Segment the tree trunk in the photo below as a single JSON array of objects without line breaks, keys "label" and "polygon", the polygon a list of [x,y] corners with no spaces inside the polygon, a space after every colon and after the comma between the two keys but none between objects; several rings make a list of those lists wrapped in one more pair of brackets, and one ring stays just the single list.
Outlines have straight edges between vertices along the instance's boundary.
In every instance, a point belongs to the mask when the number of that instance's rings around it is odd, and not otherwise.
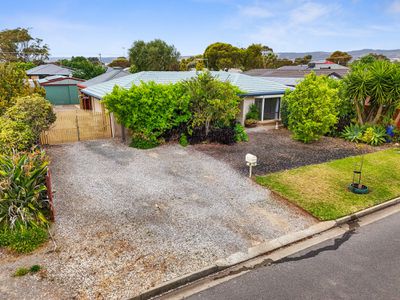
[{"label": "tree trunk", "polygon": [[383,109],[383,105],[381,104],[378,109],[377,113],[373,121],[373,124],[376,124],[379,120],[381,117]]},{"label": "tree trunk", "polygon": [[400,111],[399,109],[397,116],[394,121],[395,122],[395,126],[399,126],[400,124]]},{"label": "tree trunk", "polygon": [[355,98],[354,103],[356,107],[356,110],[358,121],[360,125],[364,125],[364,122],[362,112],[359,106],[359,104],[357,100]]}]

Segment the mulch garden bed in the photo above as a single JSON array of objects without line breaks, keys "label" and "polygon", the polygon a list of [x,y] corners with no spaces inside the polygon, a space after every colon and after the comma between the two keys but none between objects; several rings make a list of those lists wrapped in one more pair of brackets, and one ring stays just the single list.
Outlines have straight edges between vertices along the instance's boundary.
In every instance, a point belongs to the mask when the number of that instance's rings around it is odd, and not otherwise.
[{"label": "mulch garden bed", "polygon": [[248,174],[248,168],[245,162],[245,154],[250,153],[258,157],[258,166],[253,169],[253,175],[262,175],[288,169],[296,168],[302,166],[321,163],[333,160],[377,151],[381,148],[355,144],[339,138],[323,137],[318,141],[310,144],[306,144],[293,140],[289,131],[285,129],[272,130],[253,132],[249,133],[249,142],[245,143],[239,143],[232,145],[206,144],[194,145],[195,149],[216,158],[224,161],[243,174]]}]

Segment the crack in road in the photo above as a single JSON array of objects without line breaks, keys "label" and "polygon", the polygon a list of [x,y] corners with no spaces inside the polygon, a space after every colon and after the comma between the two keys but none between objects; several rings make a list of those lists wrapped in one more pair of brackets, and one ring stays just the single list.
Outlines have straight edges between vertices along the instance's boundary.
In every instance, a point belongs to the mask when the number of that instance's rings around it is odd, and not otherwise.
[{"label": "crack in road", "polygon": [[271,265],[279,264],[289,262],[302,260],[312,258],[318,255],[323,252],[330,251],[335,251],[351,238],[352,235],[356,233],[357,228],[361,227],[360,226],[358,222],[358,220],[355,220],[348,224],[350,228],[349,231],[345,232],[342,236],[334,239],[334,244],[330,245],[310,251],[303,255],[295,257],[286,257],[276,261],[272,262]]}]

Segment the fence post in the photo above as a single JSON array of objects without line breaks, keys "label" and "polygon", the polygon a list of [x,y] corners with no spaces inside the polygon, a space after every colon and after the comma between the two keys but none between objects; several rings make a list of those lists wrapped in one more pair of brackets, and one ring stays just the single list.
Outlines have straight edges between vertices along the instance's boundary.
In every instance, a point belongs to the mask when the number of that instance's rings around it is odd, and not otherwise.
[{"label": "fence post", "polygon": [[80,141],[80,132],[78,118],[78,114],[76,110],[75,122],[76,120],[77,135],[78,141]]}]

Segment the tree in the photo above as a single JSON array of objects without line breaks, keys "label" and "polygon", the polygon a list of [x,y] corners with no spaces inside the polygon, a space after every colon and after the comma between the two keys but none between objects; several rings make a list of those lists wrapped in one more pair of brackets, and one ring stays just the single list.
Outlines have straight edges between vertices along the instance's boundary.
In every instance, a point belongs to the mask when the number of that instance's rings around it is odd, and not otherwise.
[{"label": "tree", "polygon": [[295,58],[294,63],[296,65],[307,65],[311,62],[312,58],[312,55],[305,55],[304,57],[300,58]]},{"label": "tree", "polygon": [[205,51],[203,56],[208,61],[208,67],[212,70],[222,70],[232,68],[242,68],[241,56],[242,58],[242,50],[230,44],[218,42],[208,46]]},{"label": "tree", "polygon": [[190,131],[198,127],[204,128],[207,137],[211,129],[214,126],[229,126],[231,122],[235,119],[239,111],[239,104],[241,99],[238,95],[241,93],[239,89],[228,82],[223,82],[213,77],[208,71],[200,74],[196,77],[186,80],[182,83],[184,89],[190,100],[189,108],[192,116],[189,126]]},{"label": "tree", "polygon": [[264,60],[263,51],[266,51],[267,49],[272,50],[272,49],[266,46],[264,46],[260,44],[252,44],[242,51],[242,65],[245,71],[246,70],[255,69],[259,68],[263,68],[264,64]]},{"label": "tree", "polygon": [[323,135],[329,132],[332,127],[337,123],[339,96],[338,82],[326,76],[317,76],[313,72],[306,76],[304,80],[299,83],[293,91],[289,91],[284,95],[288,113],[287,117],[288,119],[289,130],[292,131],[294,139],[307,143],[318,140]]},{"label": "tree", "polygon": [[58,62],[60,65],[68,67],[72,69],[73,71],[73,77],[78,78],[85,79],[87,80],[93,78],[106,72],[106,68],[103,66],[97,63],[95,63],[82,56],[76,56],[78,57],[73,57],[69,60],[67,59],[63,59]]},{"label": "tree", "polygon": [[115,59],[107,66],[115,68],[116,67],[122,68],[124,69],[130,67],[130,63],[129,60],[124,57],[119,57]]},{"label": "tree", "polygon": [[347,66],[348,63],[352,58],[353,57],[346,52],[338,51],[336,51],[332,53],[331,54],[326,60],[331,62],[345,66]]},{"label": "tree", "polygon": [[371,53],[368,54],[362,57],[355,61],[355,63],[369,64],[374,62],[377,60],[382,60],[389,61],[389,59],[385,56],[381,54]]},{"label": "tree", "polygon": [[377,60],[371,63],[358,63],[351,66],[351,71],[344,79],[344,88],[345,94],[352,102],[356,110],[358,123],[361,125],[368,123],[375,124],[381,122],[384,116],[390,118],[394,115],[395,111],[400,105],[400,65],[384,60]]},{"label": "tree", "polygon": [[178,60],[181,55],[173,45],[169,45],[165,42],[159,39],[156,39],[147,43],[141,40],[135,41],[132,46],[129,50],[129,58],[131,65],[131,72],[150,71],[170,71],[179,70],[179,64]]},{"label": "tree", "polygon": [[23,68],[20,68],[17,64],[13,63],[0,63],[0,116],[10,107],[15,104],[15,98],[20,96],[24,96],[36,93],[43,95],[45,94],[45,90],[36,84],[32,87],[29,85],[28,78]]},{"label": "tree", "polygon": [[19,61],[40,63],[48,59],[49,55],[49,48],[47,44],[42,44],[42,40],[38,38],[33,38],[30,34],[28,28],[21,28],[19,27],[15,29],[6,29],[0,32],[0,61],[11,62],[15,62]]}]

